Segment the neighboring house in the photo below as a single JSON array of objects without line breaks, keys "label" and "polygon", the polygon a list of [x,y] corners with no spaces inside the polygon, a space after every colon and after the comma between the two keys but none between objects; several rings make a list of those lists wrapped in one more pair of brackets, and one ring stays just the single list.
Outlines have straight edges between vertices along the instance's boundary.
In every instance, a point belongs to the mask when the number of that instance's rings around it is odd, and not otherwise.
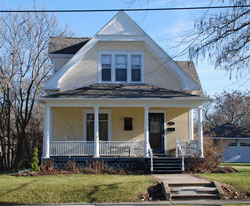
[{"label": "neighboring house", "polygon": [[[59,157],[92,157],[97,158],[108,157],[130,158],[142,157],[149,158],[151,149],[155,155],[175,156],[179,154],[181,149],[191,144],[195,150],[191,150],[203,157],[202,114],[202,104],[209,100],[203,93],[199,79],[193,63],[189,61],[176,62],[167,55],[165,51],[152,40],[126,13],[121,11],[116,15],[92,38],[73,38],[69,37],[51,38],[49,49],[49,55],[54,64],[54,73],[44,86],[44,90],[49,94],[40,99],[45,108],[44,139],[43,159]],[[195,141],[193,137],[193,109],[198,109],[199,141]]]},{"label": "neighboring house", "polygon": [[249,130],[245,128],[239,127],[229,123],[228,123],[221,125],[214,128],[210,130],[210,132],[206,135],[208,136],[215,140],[215,141],[218,146],[222,146],[224,149],[224,157],[223,155],[224,162],[250,162],[250,130]]}]

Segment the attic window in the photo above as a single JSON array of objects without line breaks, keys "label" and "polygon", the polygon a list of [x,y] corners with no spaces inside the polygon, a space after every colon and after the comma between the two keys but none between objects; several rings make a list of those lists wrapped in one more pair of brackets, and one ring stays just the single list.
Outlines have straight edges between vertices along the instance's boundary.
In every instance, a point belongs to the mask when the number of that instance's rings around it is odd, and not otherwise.
[{"label": "attic window", "polygon": [[117,83],[143,83],[144,79],[143,74],[144,74],[143,59],[143,52],[100,52],[99,61],[99,70],[98,74],[99,74],[98,78],[100,83],[104,82]]}]

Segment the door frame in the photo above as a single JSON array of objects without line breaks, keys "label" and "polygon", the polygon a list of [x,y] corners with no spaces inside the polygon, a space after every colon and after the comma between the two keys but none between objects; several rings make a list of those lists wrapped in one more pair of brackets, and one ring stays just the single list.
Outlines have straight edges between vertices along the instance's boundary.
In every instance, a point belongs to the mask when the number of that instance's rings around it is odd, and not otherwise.
[{"label": "door frame", "polygon": [[[111,118],[112,110],[110,109],[100,109],[99,112],[99,114],[108,114],[108,141],[112,141],[112,130],[111,126],[112,122]],[[87,114],[94,114],[94,109],[84,109],[83,112],[83,141],[87,141],[87,134],[86,125],[87,121],[86,123],[86,118]]]},{"label": "door frame", "polygon": [[149,114],[152,113],[163,113],[164,115],[164,144],[163,146],[164,154],[167,155],[167,135],[166,131],[167,127],[166,120],[166,110],[149,110]]}]

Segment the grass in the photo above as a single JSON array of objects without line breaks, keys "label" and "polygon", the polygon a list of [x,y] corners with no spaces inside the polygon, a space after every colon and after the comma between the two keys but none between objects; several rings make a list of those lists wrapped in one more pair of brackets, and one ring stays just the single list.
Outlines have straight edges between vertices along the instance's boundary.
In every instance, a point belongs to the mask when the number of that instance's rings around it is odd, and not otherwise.
[{"label": "grass", "polygon": [[156,182],[152,177],[144,175],[92,175],[80,174],[78,175],[57,175],[49,176],[27,177],[17,177],[6,175],[0,175],[0,204],[37,204],[56,203],[91,202],[118,202],[139,201],[138,195],[146,192],[148,187],[156,183]]},{"label": "grass", "polygon": [[211,174],[198,174],[201,176],[208,178],[212,180],[217,181],[224,183],[229,184],[240,190],[250,193],[250,163],[224,163],[221,165],[226,166],[231,166],[240,172],[235,173],[221,174],[217,173]]}]

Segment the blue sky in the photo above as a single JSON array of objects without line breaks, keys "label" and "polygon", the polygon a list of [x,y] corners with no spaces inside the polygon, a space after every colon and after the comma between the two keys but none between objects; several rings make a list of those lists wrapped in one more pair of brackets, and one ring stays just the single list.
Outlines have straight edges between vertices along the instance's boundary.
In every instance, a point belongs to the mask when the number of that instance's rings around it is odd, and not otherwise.
[{"label": "blue sky", "polygon": [[[172,57],[174,56],[184,49],[186,45],[180,44],[182,37],[187,31],[193,28],[194,22],[204,14],[205,10],[187,10],[185,11],[161,11],[139,12],[128,12],[129,16],[133,18],[143,29],[146,32]],[[54,0],[37,0],[36,5],[37,9],[109,9],[132,8],[141,8],[146,7],[150,8],[163,7],[177,7],[200,6],[208,6],[210,1],[198,0],[135,0]],[[236,89],[245,90],[250,88],[250,81],[244,83],[250,76],[244,76],[237,79],[233,78],[229,80],[229,74],[224,71],[215,70],[213,64],[204,59],[203,59],[195,63],[204,91],[208,94],[211,95],[222,92],[223,90],[230,91]],[[103,13],[56,13],[60,26],[68,25],[70,29],[74,32],[76,36],[91,37],[117,13],[115,12],[107,12]],[[33,0],[0,0],[0,8],[11,9],[28,9],[33,7]],[[188,60],[188,56],[176,57],[175,60]],[[213,10],[209,12],[220,12],[217,10]]]}]

